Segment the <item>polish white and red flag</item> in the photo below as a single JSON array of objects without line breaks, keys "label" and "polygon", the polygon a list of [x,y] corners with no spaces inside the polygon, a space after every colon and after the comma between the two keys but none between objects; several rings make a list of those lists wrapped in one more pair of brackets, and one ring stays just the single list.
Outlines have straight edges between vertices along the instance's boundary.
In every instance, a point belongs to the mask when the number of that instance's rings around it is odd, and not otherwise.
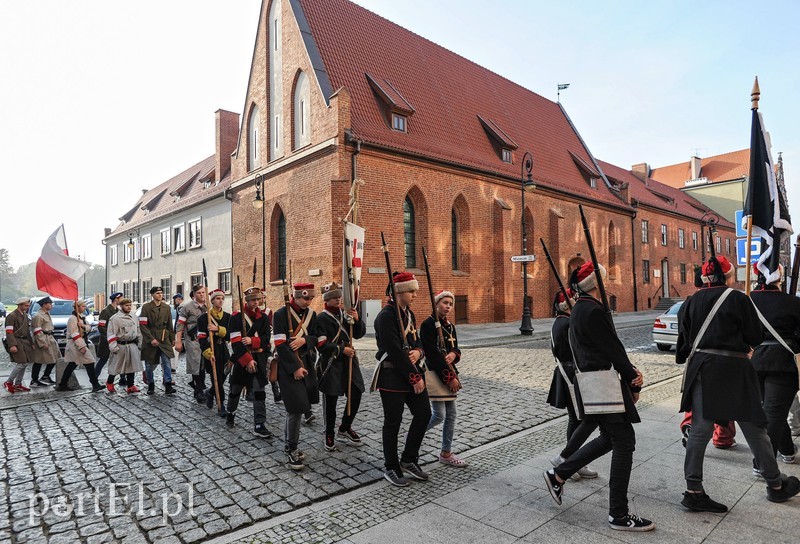
[{"label": "polish white and red flag", "polygon": [[90,263],[69,257],[63,223],[46,241],[36,265],[36,272],[37,288],[41,291],[45,292],[54,297],[71,300],[76,300],[78,296],[78,286],[77,281],[90,267]]}]

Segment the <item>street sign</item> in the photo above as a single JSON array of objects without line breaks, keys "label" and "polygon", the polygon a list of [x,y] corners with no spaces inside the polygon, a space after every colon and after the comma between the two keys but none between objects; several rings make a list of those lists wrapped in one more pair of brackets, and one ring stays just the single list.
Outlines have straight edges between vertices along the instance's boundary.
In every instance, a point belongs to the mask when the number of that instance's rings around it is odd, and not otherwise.
[{"label": "street sign", "polygon": [[736,237],[746,237],[747,235],[746,229],[742,226],[743,218],[743,210],[735,210],[735,217]]},{"label": "street sign", "polygon": [[535,260],[535,255],[518,255],[516,256],[512,256],[511,259],[512,262],[534,262]]},{"label": "street sign", "polygon": [[[746,265],[746,246],[747,238],[739,238],[736,240],[737,244],[737,265],[741,267]],[[756,262],[761,255],[763,243],[760,237],[751,240],[751,263]]]}]

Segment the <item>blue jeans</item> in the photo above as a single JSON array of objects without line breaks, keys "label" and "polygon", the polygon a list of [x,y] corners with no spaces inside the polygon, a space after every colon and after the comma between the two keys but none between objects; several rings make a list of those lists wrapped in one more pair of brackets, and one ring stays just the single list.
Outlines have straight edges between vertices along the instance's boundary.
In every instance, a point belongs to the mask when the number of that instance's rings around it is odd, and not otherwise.
[{"label": "blue jeans", "polygon": [[110,357],[106,356],[104,357],[100,357],[97,361],[95,365],[95,372],[98,377],[99,377],[102,370],[107,363]]},{"label": "blue jeans", "polygon": [[[171,358],[163,352],[159,352],[160,358],[160,362],[162,369],[164,383],[172,383]],[[146,364],[146,374],[149,385],[154,383],[153,372],[157,364],[152,364],[149,360]]]},{"label": "blue jeans", "polygon": [[442,433],[442,452],[451,452],[457,412],[455,399],[448,401],[431,401],[432,410],[432,414],[427,427],[426,432],[443,421],[444,423]]}]

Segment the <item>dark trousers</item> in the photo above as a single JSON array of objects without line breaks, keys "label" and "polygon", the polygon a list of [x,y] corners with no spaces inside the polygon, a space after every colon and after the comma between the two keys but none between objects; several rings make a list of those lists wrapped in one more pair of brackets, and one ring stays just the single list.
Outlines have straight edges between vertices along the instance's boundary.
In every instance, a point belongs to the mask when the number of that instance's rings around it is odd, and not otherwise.
[{"label": "dark trousers", "polygon": [[[62,387],[66,387],[69,379],[77,367],[76,362],[69,362],[63,373],[61,381],[59,385]],[[90,381],[93,387],[100,387],[95,371],[94,364],[90,365],[81,365],[86,371]]]},{"label": "dark trousers", "polygon": [[[431,410],[428,395],[426,390],[419,394],[413,392],[390,392],[381,390],[380,394],[384,412],[384,422],[382,432],[383,450],[386,470],[400,470],[400,461],[417,463],[419,450],[431,416]],[[412,416],[404,450],[400,459],[398,459],[398,435],[402,421],[404,405],[408,406]]]},{"label": "dark trousers", "polygon": [[100,376],[101,372],[104,367],[108,362],[109,358],[109,356],[105,356],[103,357],[99,357],[95,365],[95,372],[98,377]]},{"label": "dark trousers", "polygon": [[581,468],[611,451],[612,455],[609,483],[609,515],[618,518],[623,517],[628,514],[628,500],[627,495],[632,465],[633,453],[635,449],[635,432],[630,422],[620,420],[620,416],[615,414],[607,416],[594,416],[590,418],[600,427],[600,436],[583,446],[554,470],[556,474],[565,481]]},{"label": "dark trousers", "polygon": [[[34,363],[32,367],[31,374],[31,382],[38,382],[41,369],[42,365],[41,363]],[[54,362],[53,364],[46,364],[43,377],[49,378],[52,371],[55,366]]]},{"label": "dark trousers", "polygon": [[206,392],[214,397],[214,402],[216,402],[216,390],[219,391],[221,403],[223,407],[225,404],[225,395],[224,384],[227,378],[227,374],[224,373],[225,363],[217,360],[216,363],[216,375],[217,379],[215,385],[213,378],[213,373],[209,371],[211,375],[211,387]]},{"label": "dark trousers", "polygon": [[[343,410],[342,421],[339,429],[344,431],[350,429],[353,421],[359,408],[362,396],[362,392],[356,387],[352,387],[350,396],[351,412],[349,416],[347,414],[347,405],[346,401]],[[336,411],[338,396],[324,394],[324,407],[325,430],[326,434],[333,434],[336,421]]]},{"label": "dark trousers", "polygon": [[579,420],[571,403],[567,404],[568,415],[567,438],[567,444],[560,455],[565,460],[577,451],[586,441],[592,433],[596,430],[598,426],[597,422],[593,420],[589,421],[583,421]]},{"label": "dark trousers", "polygon": [[764,412],[768,420],[767,431],[772,444],[773,456],[779,451],[785,455],[795,455],[795,450],[790,429],[787,420],[790,409],[798,389],[798,379],[796,373],[788,372],[775,372],[766,371],[758,373]]},{"label": "dark trousers", "polygon": [[[134,373],[129,373],[120,375],[120,379],[119,386],[127,385],[129,387],[134,385]],[[115,375],[109,374],[107,378],[107,384],[114,385]]]}]

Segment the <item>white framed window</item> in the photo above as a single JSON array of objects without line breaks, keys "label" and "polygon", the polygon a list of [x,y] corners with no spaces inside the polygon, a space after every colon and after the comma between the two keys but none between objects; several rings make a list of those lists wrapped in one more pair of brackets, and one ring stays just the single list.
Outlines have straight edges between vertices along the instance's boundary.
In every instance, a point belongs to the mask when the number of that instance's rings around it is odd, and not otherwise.
[{"label": "white framed window", "polygon": [[679,248],[684,250],[685,246],[685,232],[682,228],[678,230],[678,236]]},{"label": "white framed window", "polygon": [[173,252],[175,253],[183,251],[186,249],[185,228],[185,224],[181,223],[181,224],[173,226],[173,241],[174,245]]},{"label": "white framed window", "polygon": [[731,254],[731,239],[728,237],[726,237],[726,252],[727,254]]},{"label": "white framed window", "polygon": [[130,263],[132,259],[133,252],[133,248],[128,242],[124,242],[126,243],[123,243],[123,259],[124,263]]},{"label": "white framed window", "polygon": [[192,289],[196,285],[203,285],[203,277],[201,272],[195,272],[190,275],[190,286]]},{"label": "white framed window", "polygon": [[125,281],[124,283],[123,281],[123,297],[126,298],[130,298],[131,294],[131,284],[129,281]]},{"label": "white framed window", "polygon": [[646,244],[649,243],[649,221],[647,220],[642,220],[641,223],[642,239],[642,243]]},{"label": "white framed window", "polygon": [[510,149],[504,148],[502,150],[502,161],[508,163],[512,163],[512,153]]},{"label": "white framed window", "polygon": [[189,249],[193,249],[201,247],[202,243],[202,227],[201,218],[197,218],[188,222],[189,238]]},{"label": "white framed window", "polygon": [[[147,278],[142,280],[142,295],[145,296],[149,296],[150,290],[152,287],[152,278]],[[143,301],[139,300],[140,304]]]},{"label": "white framed window", "polygon": [[721,254],[721,238],[718,236],[716,236],[715,239],[715,249],[717,253],[717,254]]},{"label": "white framed window", "polygon": [[404,116],[396,113],[392,113],[392,129],[398,131],[403,132],[407,132],[406,123],[407,118]]},{"label": "white framed window", "polygon": [[309,79],[305,72],[300,72],[295,83],[295,87],[293,100],[294,116],[293,120],[294,130],[294,148],[298,149],[310,144],[310,111],[309,107],[310,101],[310,94]]},{"label": "white framed window", "polygon": [[218,288],[227,294],[231,292],[231,270],[222,270],[218,272]]},{"label": "white framed window", "polygon": [[141,237],[141,249],[142,259],[150,259],[152,256],[152,247],[151,234],[146,234]]},{"label": "white framed window", "polygon": [[667,225],[663,224],[661,226],[661,245],[663,246],[667,246],[668,242]]},{"label": "white framed window", "polygon": [[111,282],[110,285],[110,293],[114,293],[117,292],[117,283],[115,282]]},{"label": "white framed window", "polygon": [[134,245],[132,257],[133,261],[139,261],[141,253],[140,252],[141,247],[140,246],[140,239],[138,238],[134,240],[133,241]]},{"label": "white framed window", "polygon": [[132,289],[131,290],[131,300],[137,303],[139,303],[141,299],[140,300],[139,283],[136,281],[132,280],[131,285]]},{"label": "white framed window", "polygon": [[111,266],[118,266],[118,248],[117,243],[113,245],[109,246],[109,260]]},{"label": "white framed window", "polygon": [[249,162],[249,170],[251,171],[259,167],[260,167],[259,139],[260,131],[260,111],[258,106],[254,105],[251,111],[248,125],[248,129],[249,139],[248,137],[249,152],[248,156]]},{"label": "white framed window", "polygon": [[171,253],[171,232],[169,228],[160,230],[160,251],[161,255],[166,255]]},{"label": "white framed window", "polygon": [[171,300],[171,276],[165,276],[161,278],[160,283],[164,296],[164,300]]},{"label": "white framed window", "polygon": [[275,114],[273,128],[274,126],[273,142],[273,146],[276,151],[280,149],[280,125],[279,127],[280,120],[280,116]]},{"label": "white framed window", "polygon": [[698,251],[698,233],[696,232],[692,232],[692,246],[694,251]]},{"label": "white framed window", "polygon": [[597,178],[595,177],[590,177],[589,182],[591,188],[596,189],[597,187]]}]

